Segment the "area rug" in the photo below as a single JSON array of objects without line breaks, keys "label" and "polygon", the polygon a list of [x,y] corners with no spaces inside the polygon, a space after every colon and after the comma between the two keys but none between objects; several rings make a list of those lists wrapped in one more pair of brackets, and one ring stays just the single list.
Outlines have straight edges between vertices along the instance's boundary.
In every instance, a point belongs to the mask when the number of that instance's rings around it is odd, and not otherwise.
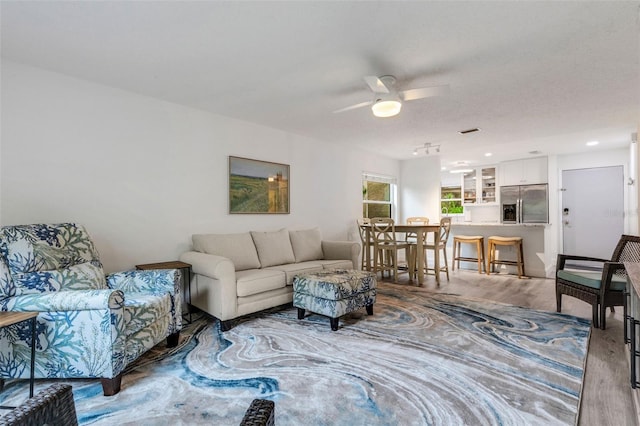
[{"label": "area rug", "polygon": [[[80,424],[96,425],[152,424],[157,425],[238,425],[253,398],[266,398],[276,402],[276,424],[281,425],[573,425],[577,423],[585,361],[590,333],[590,321],[571,316],[395,286],[381,283],[372,317],[367,315],[364,309],[341,319],[339,331],[332,332],[327,318],[311,314],[299,321],[295,308],[265,312],[242,319],[231,331],[221,332],[219,324],[211,319],[200,320],[188,327],[178,350],[166,351],[160,347],[139,360],[124,376],[121,393],[104,398],[99,381],[71,381]],[[9,392],[26,391],[26,385],[22,382]],[[47,383],[38,381],[37,390]]]}]

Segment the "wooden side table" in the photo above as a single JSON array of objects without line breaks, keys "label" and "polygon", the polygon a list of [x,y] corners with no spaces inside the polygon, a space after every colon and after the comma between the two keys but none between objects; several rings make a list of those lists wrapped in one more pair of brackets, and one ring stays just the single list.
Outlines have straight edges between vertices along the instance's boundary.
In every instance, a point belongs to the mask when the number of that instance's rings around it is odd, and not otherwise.
[{"label": "wooden side table", "polygon": [[[32,398],[34,393],[35,354],[36,340],[36,319],[38,315],[38,312],[26,312],[2,311],[0,314],[0,328],[2,328],[28,321],[30,321],[31,341],[30,377],[29,382],[30,389],[29,398]],[[13,406],[0,406],[1,409],[13,409]]]},{"label": "wooden side table", "polygon": [[[181,261],[169,261],[165,262],[135,265],[136,269],[141,270],[168,269],[178,269],[182,271],[183,280],[186,277],[188,285],[188,300],[187,302],[189,310],[189,318],[188,323],[192,323],[192,315],[191,292],[191,271],[192,265]],[[183,314],[183,319],[185,316]]]}]

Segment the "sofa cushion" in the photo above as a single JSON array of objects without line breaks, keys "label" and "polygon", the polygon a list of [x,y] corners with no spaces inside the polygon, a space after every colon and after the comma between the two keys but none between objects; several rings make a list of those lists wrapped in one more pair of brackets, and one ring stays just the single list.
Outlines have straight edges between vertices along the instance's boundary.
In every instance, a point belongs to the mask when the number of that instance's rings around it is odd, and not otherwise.
[{"label": "sofa cushion", "polygon": [[6,297],[7,296],[13,296],[15,293],[15,286],[3,256],[0,256],[0,296]]},{"label": "sofa cushion", "polygon": [[260,268],[260,261],[251,234],[247,232],[246,233],[228,234],[197,234],[192,236],[194,250],[200,252],[224,257],[230,259],[233,263],[236,271],[251,269]]},{"label": "sofa cushion", "polygon": [[284,288],[286,285],[285,276],[284,272],[275,270],[263,269],[253,269],[236,272],[237,286],[237,296],[244,297],[280,288]]},{"label": "sofa cushion", "polygon": [[320,230],[317,227],[312,229],[292,231],[288,231],[296,262],[301,262],[320,259],[323,259],[322,243]]},{"label": "sofa cushion", "polygon": [[317,261],[307,261],[309,262],[295,263],[273,266],[266,269],[271,270],[276,270],[284,272],[286,276],[286,284],[290,286],[293,285],[293,278],[297,275],[319,272],[324,269],[322,264]]},{"label": "sofa cushion", "polygon": [[146,329],[161,318],[171,314],[172,301],[168,293],[157,295],[146,293],[126,293],[124,303],[125,304],[124,315],[125,332],[126,336],[130,336],[144,329]]},{"label": "sofa cushion", "polygon": [[[601,286],[602,271],[578,271],[560,270],[556,273],[558,277],[565,280],[570,281],[599,290]],[[610,289],[616,291],[623,291],[626,287],[626,279],[613,274]]]},{"label": "sofa cushion", "polygon": [[353,269],[353,265],[352,261],[348,260],[319,260],[315,262],[322,264],[324,269]]},{"label": "sofa cushion", "polygon": [[71,223],[43,224],[8,226],[2,228],[0,248],[2,255],[5,259],[15,287],[15,295],[57,291],[63,289],[85,290],[107,288],[103,270],[98,253],[88,233],[83,226]]},{"label": "sofa cushion", "polygon": [[56,270],[22,273],[17,274],[12,277],[15,284],[15,290],[14,295],[32,294],[65,290],[95,290],[107,288],[103,270],[90,263],[84,263]]},{"label": "sofa cushion", "polygon": [[262,269],[263,268],[271,266],[291,263],[295,263],[295,258],[287,229],[271,232],[263,232],[251,231],[251,235],[255,244]]}]

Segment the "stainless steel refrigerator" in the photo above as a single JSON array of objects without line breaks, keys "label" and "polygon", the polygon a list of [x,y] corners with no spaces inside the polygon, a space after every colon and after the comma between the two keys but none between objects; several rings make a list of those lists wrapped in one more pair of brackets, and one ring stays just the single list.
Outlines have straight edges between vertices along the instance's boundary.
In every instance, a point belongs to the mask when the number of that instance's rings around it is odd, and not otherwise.
[{"label": "stainless steel refrigerator", "polygon": [[538,184],[534,185],[510,186],[500,186],[501,219],[501,223],[548,223],[548,188],[547,184]]}]

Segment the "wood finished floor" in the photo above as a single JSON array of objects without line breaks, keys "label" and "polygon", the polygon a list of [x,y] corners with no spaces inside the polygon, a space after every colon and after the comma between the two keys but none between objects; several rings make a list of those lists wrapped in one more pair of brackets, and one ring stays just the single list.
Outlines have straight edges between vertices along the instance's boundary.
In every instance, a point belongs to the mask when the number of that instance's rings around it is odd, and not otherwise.
[{"label": "wood finished floor", "polygon": [[[637,418],[633,405],[626,351],[623,339],[622,307],[614,313],[607,311],[606,330],[592,329],[587,359],[579,422],[580,426],[610,425],[623,426],[640,426],[640,419]],[[450,282],[443,274],[441,284],[437,288],[434,276],[428,276],[421,287],[428,291],[433,291],[489,300],[537,309],[556,312],[554,280],[537,278],[519,279],[515,275],[495,274],[489,276],[469,270],[457,270],[450,272]],[[574,298],[563,296],[563,312],[585,318],[591,319],[591,306]],[[400,286],[417,285],[409,282],[406,274],[401,274],[396,285]],[[385,277],[384,281],[393,284],[391,279]]]}]

